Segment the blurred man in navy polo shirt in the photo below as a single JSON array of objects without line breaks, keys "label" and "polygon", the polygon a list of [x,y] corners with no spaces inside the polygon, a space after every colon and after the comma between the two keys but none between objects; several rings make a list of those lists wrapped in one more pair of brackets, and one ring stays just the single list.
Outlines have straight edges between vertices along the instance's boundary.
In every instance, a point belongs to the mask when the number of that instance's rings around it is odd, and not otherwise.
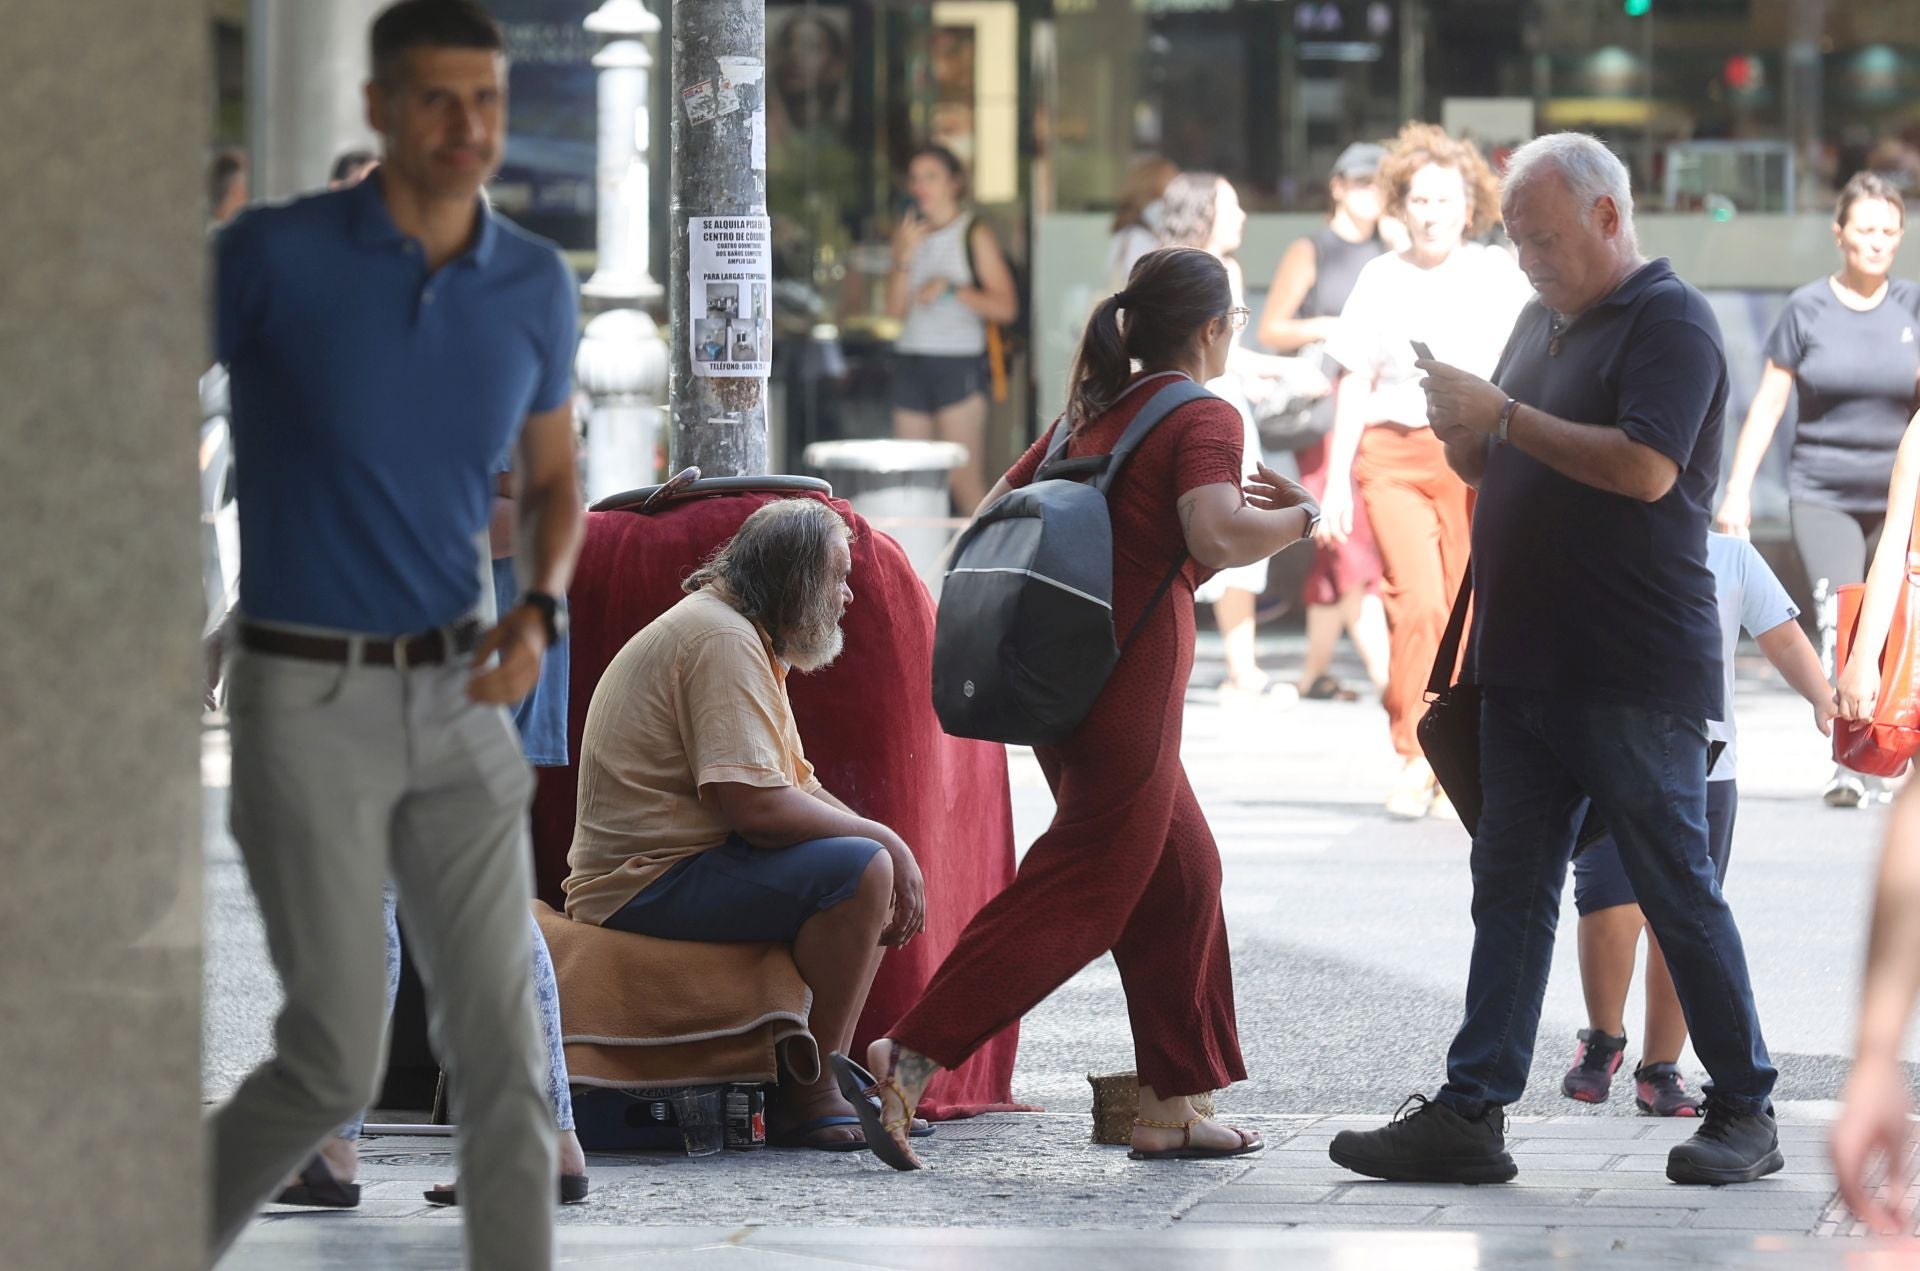
[{"label": "blurred man in navy polo shirt", "polygon": [[[213,1254],[217,1258],[291,1169],[375,1093],[386,1008],[380,888],[390,875],[430,993],[432,1033],[449,1072],[460,1126],[469,1266],[541,1270],[551,1264],[554,1130],[528,967],[530,868],[521,835],[533,782],[506,711],[533,687],[543,651],[559,638],[581,520],[568,395],[577,321],[574,279],[556,249],[490,214],[479,192],[499,164],[505,129],[505,60],[499,27],[470,0],[400,0],[374,23],[367,120],[383,139],[381,168],[359,185],[243,214],[218,246],[217,357],[230,368],[244,568],[229,698],[233,737],[232,817],[287,998],[276,1025],[276,1052],[213,1117]],[[526,589],[492,629],[479,632],[476,540],[488,524],[495,474],[513,457]]]},{"label": "blurred man in navy polo shirt", "polygon": [[1712,1078],[1700,1131],[1670,1151],[1667,1177],[1682,1184],[1747,1183],[1783,1167],[1769,1096],[1776,1076],[1760,1031],[1738,929],[1716,883],[1706,827],[1707,720],[1724,717],[1715,587],[1706,560],[1706,531],[1718,472],[1727,371],[1718,328],[1703,296],[1637,249],[1627,171],[1599,141],[1573,133],[1535,139],[1514,154],[1503,182],[1503,218],[1538,297],[1523,310],[1490,383],[1447,365],[1424,361],[1430,419],[1454,469],[1479,491],[1473,529],[1474,616],[1462,678],[1483,690],[1480,736],[1483,809],[1472,847],[1475,936],[1463,1024],[1450,1050],[1446,1086],[1383,1129],[1335,1136],[1332,1159],[1365,1175],[1401,1180],[1507,1182],[1517,1171],[1504,1146],[1504,1106],[1520,1098],[1529,1073],[1568,862],[1589,801],[1613,835],[1628,876],[1665,953],[1697,1052]]}]

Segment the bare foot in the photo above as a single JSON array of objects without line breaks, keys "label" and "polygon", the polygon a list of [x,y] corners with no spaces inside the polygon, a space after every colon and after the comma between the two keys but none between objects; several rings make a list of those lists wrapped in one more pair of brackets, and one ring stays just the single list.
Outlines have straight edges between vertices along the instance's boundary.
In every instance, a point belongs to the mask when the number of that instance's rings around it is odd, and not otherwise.
[{"label": "bare foot", "polygon": [[[830,1077],[809,1086],[783,1087],[779,1098],[770,1112],[769,1137],[780,1137],[813,1120],[839,1116],[855,1118],[854,1109],[840,1093]],[[835,1143],[865,1143],[864,1136],[859,1125],[850,1123],[836,1126],[822,1126],[808,1132],[805,1138],[808,1145]]]},{"label": "bare foot", "polygon": [[[1160,1126],[1134,1125],[1131,1142],[1133,1149],[1145,1152],[1166,1151],[1188,1146],[1205,1150],[1232,1151],[1259,1144],[1263,1138],[1258,1132],[1238,1130],[1210,1118],[1195,1121],[1196,1113],[1188,1095],[1163,1099],[1156,1096],[1150,1087],[1142,1086],[1140,1093],[1139,1119],[1164,1123]],[[1185,1125],[1188,1121],[1194,1121],[1189,1130],[1165,1128],[1165,1124]]]},{"label": "bare foot", "polygon": [[[331,1175],[338,1183],[349,1184],[356,1181],[358,1159],[357,1140],[344,1138],[330,1134],[318,1147],[315,1154],[321,1157]],[[301,1181],[300,1174],[297,1170],[293,1177],[288,1180],[288,1185]]]},{"label": "bare foot", "polygon": [[[932,1078],[940,1071],[940,1066],[930,1059],[901,1045],[889,1038],[875,1039],[868,1050],[868,1069],[880,1085],[881,1118],[895,1144],[918,1168],[922,1165],[912,1148],[909,1137],[910,1120]],[[889,1084],[890,1077],[896,1079],[897,1085]]]},{"label": "bare foot", "polygon": [[559,1131],[557,1146],[558,1173],[563,1176],[572,1175],[576,1176],[585,1175],[587,1171],[587,1163],[584,1151],[574,1130]]}]

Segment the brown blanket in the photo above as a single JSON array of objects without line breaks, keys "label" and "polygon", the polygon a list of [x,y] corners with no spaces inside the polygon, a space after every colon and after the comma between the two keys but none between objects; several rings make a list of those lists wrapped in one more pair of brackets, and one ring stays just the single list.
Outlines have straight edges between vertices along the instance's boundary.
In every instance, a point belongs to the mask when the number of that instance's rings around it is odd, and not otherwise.
[{"label": "brown blanket", "polygon": [[787,945],[774,943],[708,943],[655,939],[576,922],[536,899],[532,908],[551,952],[559,988],[565,1055],[573,1084],[619,1089],[733,1082],[776,1082],[784,1073],[803,1083],[819,1079],[819,1049],[807,1026],[812,993],[799,974]]}]

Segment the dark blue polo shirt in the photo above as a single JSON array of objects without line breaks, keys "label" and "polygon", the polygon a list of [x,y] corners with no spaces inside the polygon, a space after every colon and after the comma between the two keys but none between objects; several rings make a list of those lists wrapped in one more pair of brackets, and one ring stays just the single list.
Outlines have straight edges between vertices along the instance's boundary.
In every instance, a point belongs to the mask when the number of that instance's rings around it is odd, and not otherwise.
[{"label": "dark blue polo shirt", "polygon": [[401,233],[385,209],[377,174],[356,186],[248,211],[220,234],[217,255],[217,358],[229,367],[243,567],[239,608],[252,619],[373,633],[410,633],[458,620],[478,602],[481,561],[476,539],[489,523],[493,485],[527,416],[568,400],[577,323],[575,278],[555,247],[483,209],[474,241],[466,252],[430,274],[420,244]]},{"label": "dark blue polo shirt", "polygon": [[1553,691],[1625,701],[1703,719],[1725,718],[1715,588],[1707,563],[1706,534],[1718,472],[1728,378],[1720,331],[1704,297],[1659,260],[1646,264],[1560,335],[1558,353],[1550,352],[1550,313],[1536,300],[1524,309],[1495,372],[1494,381],[1518,401],[1569,421],[1616,428],[1674,461],[1681,470],[1673,489],[1653,504],[1607,492],[1563,476],[1511,445],[1492,447],[1475,508],[1471,540],[1476,611],[1463,678],[1482,685]]}]

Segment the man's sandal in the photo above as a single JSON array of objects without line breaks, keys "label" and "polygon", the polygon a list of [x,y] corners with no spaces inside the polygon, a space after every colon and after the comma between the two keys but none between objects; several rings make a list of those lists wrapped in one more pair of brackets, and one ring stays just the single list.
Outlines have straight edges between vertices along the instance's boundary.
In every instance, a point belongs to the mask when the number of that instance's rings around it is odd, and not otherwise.
[{"label": "man's sandal", "polygon": [[[877,1080],[863,1067],[842,1053],[834,1052],[828,1059],[838,1087],[859,1118],[867,1146],[884,1162],[896,1170],[906,1172],[925,1168],[917,1156],[893,1137],[894,1130],[911,1131],[914,1108],[907,1100],[894,1072],[883,1080]],[[890,1095],[901,1108],[901,1116],[889,1118],[885,1115],[886,1100]]]},{"label": "man's sandal", "polygon": [[361,1197],[361,1187],[356,1183],[343,1182],[335,1178],[323,1157],[316,1152],[302,1169],[299,1181],[286,1186],[276,1196],[273,1203],[323,1208],[348,1209],[358,1207]]},{"label": "man's sandal", "polygon": [[1219,1148],[1197,1147],[1192,1144],[1191,1128],[1207,1119],[1197,1114],[1184,1122],[1175,1122],[1136,1118],[1133,1124],[1137,1127],[1181,1131],[1183,1136],[1180,1147],[1147,1152],[1135,1147],[1129,1153],[1129,1160],[1141,1161],[1224,1159],[1254,1153],[1264,1147],[1264,1140],[1258,1135],[1233,1127],[1228,1127],[1241,1141],[1235,1148]]}]

